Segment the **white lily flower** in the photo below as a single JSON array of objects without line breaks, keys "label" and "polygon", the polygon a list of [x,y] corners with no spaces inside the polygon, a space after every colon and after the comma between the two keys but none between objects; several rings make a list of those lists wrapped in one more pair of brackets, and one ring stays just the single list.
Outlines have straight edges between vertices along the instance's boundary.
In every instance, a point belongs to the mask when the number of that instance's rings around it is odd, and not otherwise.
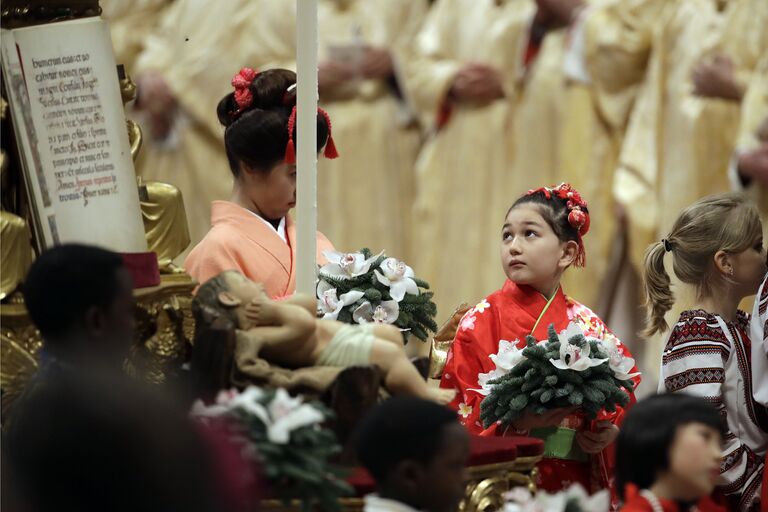
[{"label": "white lily flower", "polygon": [[624,356],[619,349],[618,341],[614,336],[608,335],[599,341],[601,346],[608,356],[609,367],[613,371],[615,379],[622,380],[628,380],[641,374],[640,372],[629,373],[635,365],[634,358]]},{"label": "white lily flower", "polygon": [[312,405],[303,403],[300,397],[292,398],[284,388],[278,388],[274,397],[267,407],[272,421],[266,422],[268,439],[277,444],[285,444],[289,442],[291,432],[299,428],[320,423],[324,420],[324,415]]},{"label": "white lily flower", "polygon": [[396,321],[399,316],[399,306],[398,302],[394,300],[383,301],[374,309],[370,302],[366,301],[353,312],[353,320],[359,324],[373,323],[392,324]]},{"label": "white lily flower", "polygon": [[343,253],[336,251],[324,251],[323,254],[329,263],[320,268],[320,273],[331,276],[344,279],[348,279],[365,274],[370,270],[372,263],[382,255],[383,251],[376,255],[366,259],[362,253]]},{"label": "white lily flower", "polygon": [[374,270],[377,280],[382,284],[389,287],[392,298],[398,302],[402,301],[406,293],[417,295],[420,293],[417,285],[413,278],[415,276],[413,269],[395,258],[387,258],[380,264],[381,274],[378,270]]},{"label": "white lily flower", "polygon": [[560,343],[560,357],[558,360],[550,359],[550,361],[556,368],[564,370],[569,369],[577,371],[582,371],[592,367],[597,366],[609,360],[607,359],[596,359],[590,358],[590,346],[587,341],[582,348],[568,341],[575,336],[583,336],[583,332],[576,323],[570,322],[566,330],[560,332],[558,336]]},{"label": "white lily flower", "polygon": [[337,297],[337,289],[327,282],[322,280],[318,283],[317,290],[317,295],[319,307],[319,311],[323,314],[322,318],[328,320],[336,320],[339,314],[344,307],[355,303],[364,296],[364,292],[357,290],[352,290]]}]

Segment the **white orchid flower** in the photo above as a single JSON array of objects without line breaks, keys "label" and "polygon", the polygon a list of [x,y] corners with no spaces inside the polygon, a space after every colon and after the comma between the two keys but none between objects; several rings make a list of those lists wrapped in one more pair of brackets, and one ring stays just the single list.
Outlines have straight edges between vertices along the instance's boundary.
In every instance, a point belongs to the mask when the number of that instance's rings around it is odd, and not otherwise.
[{"label": "white orchid flower", "polygon": [[324,251],[323,254],[329,263],[320,268],[320,273],[326,275],[344,279],[348,279],[365,274],[370,270],[371,264],[382,255],[383,251],[376,255],[366,259],[362,253],[343,253],[336,251]]},{"label": "white orchid flower", "polygon": [[500,340],[498,353],[489,356],[496,366],[497,369],[505,370],[507,372],[509,371],[521,361],[526,358],[523,355],[523,351],[517,347],[517,341]]},{"label": "white orchid flower", "polygon": [[484,396],[488,396],[493,389],[493,385],[489,384],[489,381],[500,378],[508,373],[515,366],[525,358],[522,354],[523,351],[517,348],[517,341],[513,342],[506,340],[500,340],[498,353],[489,356],[494,363],[496,368],[490,372],[478,374],[478,382],[480,388],[468,390],[475,391]]},{"label": "white orchid flower", "polygon": [[497,379],[507,374],[508,372],[497,368],[497,369],[490,371],[492,372],[478,374],[478,383],[481,388],[471,388],[467,390],[474,391],[484,396],[488,396],[491,392],[494,386],[488,382]]},{"label": "white orchid flower", "polygon": [[267,436],[270,441],[277,444],[285,444],[289,442],[291,432],[299,428],[320,423],[324,420],[324,415],[312,405],[303,403],[301,397],[291,397],[284,388],[278,388],[274,397],[267,407],[272,422],[265,422],[267,427]]},{"label": "white orchid flower", "polygon": [[364,292],[357,290],[352,290],[340,296],[337,295],[337,289],[327,282],[322,280],[318,283],[317,290],[317,295],[319,307],[319,311],[323,314],[322,318],[328,320],[336,320],[339,314],[344,307],[355,303],[364,296]]},{"label": "white orchid flower", "polygon": [[618,341],[614,336],[608,335],[599,341],[601,346],[608,356],[609,367],[613,371],[615,379],[622,380],[628,380],[641,374],[640,372],[629,373],[635,365],[634,358],[624,356],[619,349]]},{"label": "white orchid flower", "polygon": [[560,357],[558,360],[550,359],[550,361],[556,368],[564,370],[569,369],[577,371],[582,371],[592,367],[597,366],[609,360],[607,359],[596,359],[590,358],[590,345],[587,341],[582,348],[568,341],[575,336],[583,336],[583,332],[575,323],[570,322],[566,330],[560,332],[558,336],[560,343]]},{"label": "white orchid flower", "polygon": [[389,324],[393,324],[399,316],[399,306],[398,302],[394,300],[382,301],[375,309],[367,300],[353,312],[353,320],[359,324],[374,323]]},{"label": "white orchid flower", "polygon": [[398,302],[402,301],[406,293],[414,295],[419,295],[419,290],[417,284],[413,278],[415,274],[412,268],[406,265],[405,263],[394,258],[387,258],[380,264],[381,274],[378,270],[374,270],[377,280],[382,284],[389,287],[391,297]]},{"label": "white orchid flower", "polygon": [[517,488],[504,494],[505,504],[503,512],[565,512],[572,503],[580,510],[608,510],[610,503],[610,496],[607,490],[603,490],[590,496],[580,484],[576,483],[564,490],[551,494],[541,490],[534,496],[522,488]]}]

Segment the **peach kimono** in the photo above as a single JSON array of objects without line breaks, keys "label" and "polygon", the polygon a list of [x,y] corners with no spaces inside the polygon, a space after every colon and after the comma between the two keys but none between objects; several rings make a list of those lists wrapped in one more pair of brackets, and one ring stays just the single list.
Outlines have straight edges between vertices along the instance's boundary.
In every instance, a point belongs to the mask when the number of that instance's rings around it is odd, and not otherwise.
[{"label": "peach kimono", "polygon": [[[282,239],[277,232],[253,213],[229,201],[213,201],[212,206],[211,221],[212,227],[198,245],[196,245],[185,260],[185,267],[188,273],[201,284],[224,270],[237,270],[250,279],[263,284],[268,295],[273,298],[292,294],[295,290],[295,237],[296,233],[294,221],[286,215],[285,229],[286,241]],[[334,249],[330,241],[322,234],[317,232],[317,260],[320,265],[326,262],[321,252]]]}]

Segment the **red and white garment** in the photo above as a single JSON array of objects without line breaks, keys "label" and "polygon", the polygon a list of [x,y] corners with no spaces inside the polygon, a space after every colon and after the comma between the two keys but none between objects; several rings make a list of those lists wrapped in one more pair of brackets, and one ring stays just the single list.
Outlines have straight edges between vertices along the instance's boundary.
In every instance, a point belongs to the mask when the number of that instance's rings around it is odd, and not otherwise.
[{"label": "red and white garment", "polygon": [[[467,312],[461,320],[452,347],[448,354],[440,387],[457,390],[456,399],[449,405],[458,411],[460,420],[471,433],[482,435],[504,435],[496,424],[484,430],[480,418],[480,405],[484,397],[479,391],[478,374],[491,372],[496,367],[490,356],[498,353],[500,341],[515,341],[518,348],[524,348],[526,335],[531,334],[538,340],[546,339],[549,326],[553,324],[558,333],[565,329],[572,320],[589,336],[598,339],[613,337],[620,352],[627,357],[632,356],[600,319],[587,307],[565,296],[560,288],[548,307],[546,298],[531,287],[519,285],[507,280],[501,289],[493,293]],[[592,491],[611,486],[613,471],[613,458],[612,447],[607,447],[599,456],[592,456],[588,464],[562,459],[545,459],[539,467],[542,480],[541,487],[549,492],[559,490],[577,482]],[[583,417],[574,414],[563,421],[569,425],[579,425],[579,429],[594,429],[594,422],[585,422]],[[619,407],[615,413],[602,412],[595,421],[607,420],[619,425],[625,412]],[[634,377],[635,385],[639,383],[639,377]],[[546,309],[539,321],[539,315]]]},{"label": "red and white garment", "polygon": [[659,392],[681,392],[704,397],[717,407],[727,424],[728,431],[726,435],[720,471],[722,484],[717,488],[730,499],[738,503],[738,510],[748,510],[759,498],[768,441],[768,409],[754,400],[751,360],[750,324],[749,315],[740,310],[735,320],[727,322],[719,316],[702,310],[684,311],[670,334],[663,353]]}]

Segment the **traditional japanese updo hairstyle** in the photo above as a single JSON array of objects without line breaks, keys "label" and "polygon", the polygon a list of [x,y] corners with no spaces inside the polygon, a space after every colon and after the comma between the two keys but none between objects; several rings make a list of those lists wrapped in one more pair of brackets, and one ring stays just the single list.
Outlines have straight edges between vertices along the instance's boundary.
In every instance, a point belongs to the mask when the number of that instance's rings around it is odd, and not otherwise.
[{"label": "traditional japanese updo hairstyle", "polygon": [[567,183],[563,183],[555,187],[543,187],[529,191],[517,200],[507,212],[523,204],[531,204],[536,205],[542,217],[547,223],[561,242],[575,241],[579,247],[574,266],[584,266],[586,257],[582,237],[587,234],[590,226],[590,219],[586,201],[581,198],[580,194]]},{"label": "traditional japanese updo hairstyle", "polygon": [[[295,163],[295,138],[296,73],[285,69],[271,69],[260,72],[244,67],[232,80],[234,91],[221,99],[217,107],[218,120],[225,127],[224,138],[226,151],[231,171],[236,178],[243,169],[243,164],[253,170],[267,173],[280,162]],[[318,108],[317,123],[317,151],[327,145],[326,157],[335,158],[335,149],[332,145],[330,120],[325,112]]]},{"label": "traditional japanese updo hairstyle", "polygon": [[667,252],[672,252],[674,273],[681,282],[694,286],[699,296],[711,292],[715,271],[714,255],[719,251],[730,253],[739,253],[748,249],[763,231],[758,211],[743,194],[733,192],[708,196],[693,203],[680,214],[668,235],[660,241],[650,245],[646,251],[644,262],[644,283],[648,321],[644,334],[648,336],[666,330],[668,326],[664,316],[672,307],[675,301],[670,285],[670,279],[664,267],[664,257]]}]

